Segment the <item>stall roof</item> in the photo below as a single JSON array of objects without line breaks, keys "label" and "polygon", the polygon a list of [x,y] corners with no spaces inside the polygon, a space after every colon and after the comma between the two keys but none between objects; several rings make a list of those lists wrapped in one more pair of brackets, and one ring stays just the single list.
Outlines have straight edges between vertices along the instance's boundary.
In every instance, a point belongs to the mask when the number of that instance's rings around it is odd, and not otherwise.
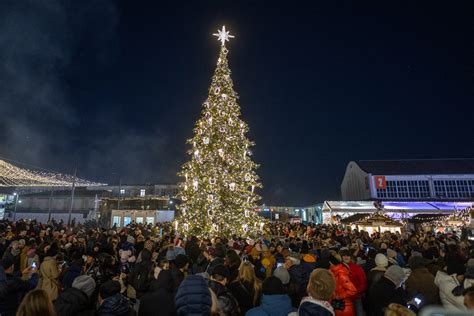
[{"label": "stall roof", "polygon": [[[441,201],[443,202],[429,201],[382,201],[385,211],[392,212],[399,212],[403,211],[410,212],[430,213],[451,212],[467,208],[472,206],[473,202],[449,202]],[[325,201],[322,210],[324,212],[345,212],[368,213],[372,213],[376,211],[372,201]]]}]

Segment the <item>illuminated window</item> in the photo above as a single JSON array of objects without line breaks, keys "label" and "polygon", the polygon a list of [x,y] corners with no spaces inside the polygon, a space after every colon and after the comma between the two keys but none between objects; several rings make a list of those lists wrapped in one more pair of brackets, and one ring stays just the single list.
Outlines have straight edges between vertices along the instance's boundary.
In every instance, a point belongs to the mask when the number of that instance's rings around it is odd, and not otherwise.
[{"label": "illuminated window", "polygon": [[121,195],[125,194],[125,189],[120,189],[120,193]]},{"label": "illuminated window", "polygon": [[126,226],[130,224],[131,222],[131,217],[127,217],[129,216],[125,217],[124,218],[124,226]]},{"label": "illuminated window", "polygon": [[117,226],[115,227],[120,227],[121,223],[121,216],[113,216],[113,220],[112,224],[115,225]]},{"label": "illuminated window", "polygon": [[143,223],[144,222],[144,218],[142,217],[137,217],[136,219],[136,223],[139,224]]},{"label": "illuminated window", "polygon": [[146,217],[146,224],[154,224],[154,217]]},{"label": "illuminated window", "polygon": [[140,197],[144,197],[146,193],[146,190],[145,189],[141,189],[140,192]]}]

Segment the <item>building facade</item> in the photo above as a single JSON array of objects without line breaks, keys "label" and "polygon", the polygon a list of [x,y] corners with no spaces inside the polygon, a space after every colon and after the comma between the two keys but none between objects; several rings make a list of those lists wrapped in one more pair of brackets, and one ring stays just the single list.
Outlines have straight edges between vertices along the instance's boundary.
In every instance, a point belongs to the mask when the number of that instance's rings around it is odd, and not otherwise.
[{"label": "building facade", "polygon": [[346,201],[377,200],[441,200],[470,201],[474,200],[474,159],[446,159],[444,160],[403,160],[381,161],[351,161],[348,165],[341,186],[342,199]]}]

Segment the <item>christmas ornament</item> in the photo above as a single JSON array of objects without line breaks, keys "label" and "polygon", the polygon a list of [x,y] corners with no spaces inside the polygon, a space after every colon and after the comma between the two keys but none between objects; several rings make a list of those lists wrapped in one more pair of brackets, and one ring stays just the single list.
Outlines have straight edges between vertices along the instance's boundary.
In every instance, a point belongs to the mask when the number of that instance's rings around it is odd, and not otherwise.
[{"label": "christmas ornament", "polygon": [[203,139],[203,143],[206,145],[210,144],[209,143],[209,138],[208,137],[204,137]]},{"label": "christmas ornament", "polygon": [[220,157],[223,157],[224,155],[224,151],[221,147],[219,150],[218,148],[218,153]]},{"label": "christmas ornament", "polygon": [[218,40],[221,41],[222,46],[224,46],[226,41],[229,41],[229,38],[233,38],[236,36],[228,34],[230,33],[229,32],[228,30],[227,32],[224,25],[222,28],[222,30],[218,30],[218,33],[213,33],[213,37],[214,36],[218,37]]},{"label": "christmas ornament", "polygon": [[209,181],[210,184],[212,185],[216,184],[216,179],[214,178],[210,178]]},{"label": "christmas ornament", "polygon": [[251,175],[248,173],[246,173],[244,177],[245,181],[250,181],[251,179]]},{"label": "christmas ornament", "polygon": [[221,97],[224,101],[227,100],[228,96],[227,94],[221,94]]},{"label": "christmas ornament", "polygon": [[221,87],[217,87],[214,89],[214,93],[217,94],[219,94],[221,89],[219,88]]},{"label": "christmas ornament", "polygon": [[193,182],[193,187],[194,191],[197,191],[198,189],[198,182],[199,181],[195,180]]},{"label": "christmas ornament", "polygon": [[236,186],[236,184],[234,183],[230,183],[229,185],[229,189],[232,191],[234,191]]}]

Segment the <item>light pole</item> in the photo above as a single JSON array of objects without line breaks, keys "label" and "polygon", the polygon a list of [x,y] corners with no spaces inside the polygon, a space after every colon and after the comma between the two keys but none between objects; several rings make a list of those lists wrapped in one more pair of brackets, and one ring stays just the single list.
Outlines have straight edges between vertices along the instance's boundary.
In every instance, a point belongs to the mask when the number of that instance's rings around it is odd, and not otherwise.
[{"label": "light pole", "polygon": [[13,217],[13,222],[15,222],[16,218],[17,204],[20,203],[21,205],[21,200],[19,200],[19,194],[17,194],[16,192],[13,194],[15,198],[14,212]]}]

